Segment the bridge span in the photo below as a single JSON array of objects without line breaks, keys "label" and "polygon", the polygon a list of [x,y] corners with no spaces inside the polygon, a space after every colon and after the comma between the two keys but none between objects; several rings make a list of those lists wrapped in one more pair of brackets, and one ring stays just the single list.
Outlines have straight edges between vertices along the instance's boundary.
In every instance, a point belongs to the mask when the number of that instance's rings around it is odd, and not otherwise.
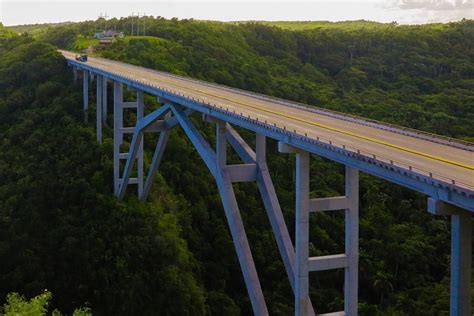
[{"label": "bridge span", "polygon": [[[428,199],[428,211],[436,215],[450,215],[452,224],[450,315],[471,315],[472,233],[472,214],[474,210],[474,144],[297,103],[110,60],[91,56],[86,63],[76,61],[74,52],[61,51],[74,72],[75,79],[82,74],[84,99],[83,105],[86,116],[89,108],[89,84],[96,78],[96,110],[97,140],[102,141],[102,126],[107,115],[107,82],[113,83],[114,105],[114,189],[118,199],[123,197],[129,185],[137,185],[139,198],[146,198],[164,152],[171,128],[180,124],[214,177],[220,194],[253,309],[256,315],[267,315],[268,313],[232,186],[236,182],[256,181],[276,239],[295,297],[295,315],[315,315],[309,295],[309,272],[345,268],[344,310],[336,313],[340,315],[357,315],[358,277],[358,186],[359,170],[426,194]],[[290,238],[266,163],[266,137],[278,140],[280,153],[296,153],[296,180],[295,247]],[[314,211],[345,211],[345,253],[319,257],[309,257],[309,214]],[[310,154],[320,155],[346,166],[346,192],[343,197],[309,198],[309,164]],[[209,145],[188,117],[195,112],[201,113],[206,121],[216,124],[216,151]],[[143,136],[147,131],[160,134],[146,178],[144,173],[143,152],[144,141]],[[256,132],[256,148],[252,149],[240,136],[232,125]],[[162,105],[145,116],[143,93],[155,95]],[[123,127],[124,108],[137,109],[137,126]],[[231,146],[242,159],[243,164],[229,165],[226,159],[227,143]],[[123,100],[123,86],[136,92],[136,100],[132,102]],[[124,140],[126,134],[133,136],[130,146],[122,153]]]}]

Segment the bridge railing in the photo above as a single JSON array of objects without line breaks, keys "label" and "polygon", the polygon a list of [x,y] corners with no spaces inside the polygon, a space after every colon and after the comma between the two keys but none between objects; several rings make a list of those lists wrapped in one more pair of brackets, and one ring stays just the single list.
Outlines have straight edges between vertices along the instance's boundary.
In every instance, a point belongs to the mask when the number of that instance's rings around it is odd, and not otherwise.
[{"label": "bridge railing", "polygon": [[201,104],[200,106],[206,107],[215,111],[219,111],[226,115],[233,116],[264,128],[272,130],[281,134],[296,138],[313,145],[321,146],[327,149],[338,152],[369,163],[376,164],[384,168],[397,172],[401,174],[410,175],[415,178],[422,179],[426,182],[436,182],[444,187],[448,187],[453,190],[457,191],[461,188],[467,189],[461,194],[474,196],[474,183],[465,183],[422,168],[413,166],[409,164],[385,157],[381,155],[376,155],[367,151],[356,148],[356,147],[338,143],[318,136],[316,139],[309,137],[305,132],[289,129],[284,125],[280,127],[275,123],[270,123],[257,117],[253,118],[249,115],[244,115],[243,112],[239,113],[210,102],[187,95],[178,91],[161,87],[147,80],[138,79],[121,73],[107,70],[106,72],[112,74],[117,77],[146,86],[152,89],[161,91],[184,98],[190,101]]}]

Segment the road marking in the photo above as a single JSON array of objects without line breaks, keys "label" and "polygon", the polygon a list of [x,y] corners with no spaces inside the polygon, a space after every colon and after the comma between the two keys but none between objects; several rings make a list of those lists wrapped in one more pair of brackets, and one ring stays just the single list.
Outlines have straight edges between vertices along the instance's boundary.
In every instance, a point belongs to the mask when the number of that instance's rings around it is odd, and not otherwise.
[{"label": "road marking", "polygon": [[[204,91],[200,89],[190,87],[178,84],[178,83],[164,79],[160,77],[159,80],[169,84],[177,86],[186,89],[194,91],[217,98],[221,99],[250,108],[287,118],[307,124],[315,126],[346,135],[365,140],[382,145],[403,151],[446,163],[464,168],[470,170],[474,170],[474,166],[461,163],[447,159],[422,152],[376,139],[336,128],[322,124],[310,121],[290,115],[251,105],[234,100],[212,93]],[[151,80],[147,79],[145,80],[149,81]]]}]

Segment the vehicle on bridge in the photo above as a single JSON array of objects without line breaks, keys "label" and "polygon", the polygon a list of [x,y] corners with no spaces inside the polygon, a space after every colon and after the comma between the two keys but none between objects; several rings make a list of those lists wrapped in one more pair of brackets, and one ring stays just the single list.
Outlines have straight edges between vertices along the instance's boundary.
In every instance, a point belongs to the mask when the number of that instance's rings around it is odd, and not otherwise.
[{"label": "vehicle on bridge", "polygon": [[87,62],[88,58],[87,54],[83,54],[79,55],[76,55],[75,58],[77,61],[86,62]]}]

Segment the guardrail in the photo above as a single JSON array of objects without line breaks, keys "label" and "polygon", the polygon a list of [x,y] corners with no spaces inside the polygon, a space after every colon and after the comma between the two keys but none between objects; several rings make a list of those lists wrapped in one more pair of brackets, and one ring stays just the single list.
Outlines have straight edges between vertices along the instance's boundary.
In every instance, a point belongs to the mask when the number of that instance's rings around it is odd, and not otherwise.
[{"label": "guardrail", "polygon": [[[308,137],[307,133],[298,131],[294,129],[291,131],[285,126],[280,127],[275,123],[268,122],[267,120],[262,120],[257,117],[253,118],[249,115],[246,115],[242,112],[231,111],[227,108],[184,94],[178,91],[163,88],[147,80],[141,80],[118,72],[107,70],[102,70],[70,60],[69,63],[78,66],[83,69],[88,68],[92,71],[96,69],[106,73],[113,74],[114,76],[157,90],[161,91],[198,103],[202,106],[210,109],[219,111],[227,115],[233,116],[252,123],[285,135],[299,139],[312,145],[321,146],[327,149],[338,152],[369,163],[376,164],[386,169],[392,170],[401,174],[409,174],[419,179],[432,182],[436,181],[438,184],[456,191],[460,191],[466,195],[474,196],[474,184],[466,183],[417,167],[392,159],[379,155],[373,154],[367,151],[361,150],[355,147],[337,143],[330,140],[319,137],[314,138]],[[459,190],[464,188],[466,190]]]},{"label": "guardrail", "polygon": [[[146,68],[138,65],[126,64],[127,66],[155,73],[172,78],[195,83],[228,91],[274,103],[311,112],[322,115],[358,124],[392,132],[438,143],[449,146],[474,152],[474,143],[436,134],[418,130],[394,124],[379,121],[337,111],[309,105],[294,101],[290,101],[276,97],[261,94],[219,84],[207,82],[187,77],[177,75],[153,69]],[[123,62],[96,57],[113,63],[123,65]]]}]

